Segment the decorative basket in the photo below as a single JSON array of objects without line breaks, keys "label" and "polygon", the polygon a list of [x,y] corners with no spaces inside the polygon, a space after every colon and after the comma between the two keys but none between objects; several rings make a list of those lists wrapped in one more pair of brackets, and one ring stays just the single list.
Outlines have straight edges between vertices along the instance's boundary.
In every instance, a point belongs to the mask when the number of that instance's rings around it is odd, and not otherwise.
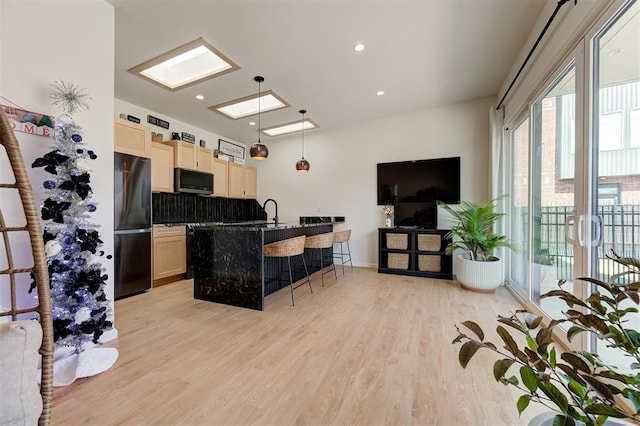
[{"label": "decorative basket", "polygon": [[393,269],[401,269],[405,270],[408,269],[409,259],[409,255],[402,253],[388,253],[388,268]]},{"label": "decorative basket", "polygon": [[397,249],[406,250],[408,247],[408,234],[400,233],[386,233],[386,247],[389,249]]},{"label": "decorative basket", "polygon": [[441,239],[439,234],[418,234],[418,250],[423,251],[440,251],[441,245]]},{"label": "decorative basket", "polygon": [[418,255],[418,267],[419,271],[436,272],[441,272],[441,257],[437,255]]}]

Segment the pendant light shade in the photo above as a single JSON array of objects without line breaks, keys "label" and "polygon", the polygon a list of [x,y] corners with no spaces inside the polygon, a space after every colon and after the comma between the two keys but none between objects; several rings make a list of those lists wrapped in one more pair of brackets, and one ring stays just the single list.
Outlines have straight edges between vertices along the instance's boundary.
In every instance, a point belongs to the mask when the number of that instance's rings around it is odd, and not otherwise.
[{"label": "pendant light shade", "polygon": [[300,173],[304,173],[309,172],[310,168],[310,164],[304,157],[304,115],[307,111],[303,109],[298,111],[302,116],[301,122],[302,142],[302,157],[296,164],[296,170]]},{"label": "pendant light shade", "polygon": [[260,104],[261,100],[261,84],[264,80],[264,77],[260,76],[255,76],[254,81],[258,82],[258,86],[259,90],[258,95],[258,141],[250,147],[250,157],[255,160],[267,160],[269,152],[267,146],[261,143],[260,135],[261,131],[260,114],[261,116],[261,108]]}]

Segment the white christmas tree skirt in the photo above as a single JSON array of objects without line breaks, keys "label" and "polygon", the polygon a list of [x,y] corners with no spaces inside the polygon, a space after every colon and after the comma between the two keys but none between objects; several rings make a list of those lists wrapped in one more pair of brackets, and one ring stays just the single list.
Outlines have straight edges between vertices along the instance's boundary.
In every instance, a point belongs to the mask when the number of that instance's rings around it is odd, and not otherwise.
[{"label": "white christmas tree skirt", "polygon": [[53,386],[58,387],[67,386],[73,383],[76,379],[93,376],[103,372],[113,366],[117,359],[119,354],[117,349],[113,348],[95,347],[91,347],[79,353],[74,352],[62,358],[54,360],[54,375]]}]

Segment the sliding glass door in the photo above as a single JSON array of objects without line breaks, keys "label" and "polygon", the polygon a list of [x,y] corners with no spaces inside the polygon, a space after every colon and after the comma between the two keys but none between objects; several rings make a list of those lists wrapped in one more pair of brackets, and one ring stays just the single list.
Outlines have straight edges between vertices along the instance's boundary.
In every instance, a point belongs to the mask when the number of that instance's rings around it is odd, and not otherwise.
[{"label": "sliding glass door", "polygon": [[[531,103],[528,111],[511,122],[506,132],[510,162],[509,237],[520,246],[521,251],[510,255],[508,276],[512,287],[538,309],[553,318],[561,318],[564,305],[550,299],[537,300],[539,295],[555,287],[559,279],[567,280],[564,288],[582,297],[594,290],[587,284],[574,282],[578,277],[592,276],[607,281],[621,268],[607,257],[613,250],[621,256],[640,258],[640,37],[640,2],[631,0],[625,7],[604,17],[564,61]],[[579,346],[597,351],[606,357],[611,354],[602,342],[574,342]]]},{"label": "sliding glass door", "polygon": [[580,194],[576,192],[576,182],[581,181],[583,171],[576,164],[576,116],[578,115],[576,97],[576,59],[574,55],[565,67],[548,86],[532,107],[532,149],[530,189],[531,198],[530,239],[528,262],[530,270],[532,299],[549,317],[561,317],[562,301],[551,299],[537,300],[538,296],[556,287],[560,278],[568,280],[563,288],[568,291],[573,291],[573,279],[581,266],[576,261],[575,242],[573,236],[575,228],[579,223],[576,219],[580,213],[576,206],[581,204]]},{"label": "sliding glass door", "polygon": [[[592,151],[591,218],[590,262],[591,266],[589,275],[607,281],[622,268],[606,257],[614,252],[621,256],[640,258],[640,36],[640,3],[636,1],[630,4],[593,36],[592,83],[592,130],[593,140]],[[619,351],[609,349],[603,341],[593,339],[591,347],[608,361],[624,367],[629,365],[629,360],[619,355]],[[640,329],[640,314],[627,327],[635,329]]]}]

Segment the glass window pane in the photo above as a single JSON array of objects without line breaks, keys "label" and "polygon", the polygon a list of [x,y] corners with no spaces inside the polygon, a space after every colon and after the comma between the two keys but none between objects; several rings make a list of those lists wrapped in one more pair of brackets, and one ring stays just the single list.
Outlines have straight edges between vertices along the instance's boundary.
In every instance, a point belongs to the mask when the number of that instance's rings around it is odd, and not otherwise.
[{"label": "glass window pane", "polygon": [[[598,140],[594,142],[593,167],[597,172],[593,182],[593,197],[592,214],[597,215],[602,224],[602,241],[591,252],[591,276],[607,281],[623,269],[618,264],[607,258],[613,248],[620,256],[640,258],[640,128],[640,36],[640,2],[628,2],[628,7],[603,28],[602,32],[594,38],[594,49],[593,74],[596,78],[593,89],[594,101],[593,124]],[[630,358],[624,356],[622,351],[606,347],[607,343],[593,337],[590,349],[598,352],[605,362],[624,368],[629,366]],[[635,315],[625,324],[625,328],[640,329],[640,315]],[[622,308],[631,307],[633,303],[622,301]]]},{"label": "glass window pane", "polygon": [[600,151],[615,150],[623,148],[622,139],[622,113],[620,112],[604,114],[600,115],[599,133],[599,147]]},{"label": "glass window pane", "polygon": [[527,289],[527,254],[528,240],[527,236],[528,226],[529,155],[529,118],[527,117],[510,133],[511,147],[511,164],[512,176],[510,204],[510,239],[521,249],[516,253],[512,252],[510,259],[510,281],[522,289]]},{"label": "glass window pane", "polygon": [[531,270],[531,287],[532,301],[537,304],[552,318],[562,318],[563,302],[553,298],[537,301],[538,296],[557,287],[558,279],[563,278],[568,281],[563,288],[568,291],[573,292],[573,247],[565,239],[565,224],[567,217],[574,212],[574,191],[575,133],[571,128],[575,123],[576,112],[575,93],[575,65],[573,64],[562,73],[533,107],[533,152],[531,177],[532,207],[532,225],[531,248],[529,263]]},{"label": "glass window pane", "polygon": [[640,108],[636,108],[631,110],[630,115],[630,148],[640,148]]}]

